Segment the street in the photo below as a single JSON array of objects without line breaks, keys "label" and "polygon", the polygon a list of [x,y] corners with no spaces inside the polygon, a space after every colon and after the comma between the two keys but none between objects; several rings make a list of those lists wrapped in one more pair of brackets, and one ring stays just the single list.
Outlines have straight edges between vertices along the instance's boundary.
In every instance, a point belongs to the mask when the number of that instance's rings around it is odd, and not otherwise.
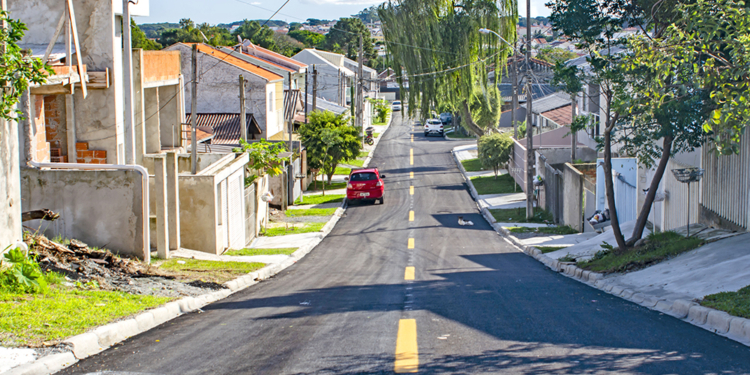
[{"label": "street", "polygon": [[[681,321],[612,296],[550,270],[504,241],[480,216],[449,151],[461,142],[423,136],[420,126],[396,113],[371,162],[386,175],[385,204],[353,203],[328,237],[310,254],[274,278],[205,307],[202,312],[184,315],[72,366],[61,373],[74,374],[105,372],[164,374],[372,374],[402,372],[470,374],[481,373],[526,374],[566,373],[731,374],[750,373],[750,348]],[[458,226],[458,216],[473,222],[473,226]]]}]

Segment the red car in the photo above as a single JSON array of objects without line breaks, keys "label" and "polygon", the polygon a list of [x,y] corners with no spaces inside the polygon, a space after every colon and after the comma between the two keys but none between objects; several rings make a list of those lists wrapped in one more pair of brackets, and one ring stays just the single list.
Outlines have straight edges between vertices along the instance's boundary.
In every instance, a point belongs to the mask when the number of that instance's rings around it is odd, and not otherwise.
[{"label": "red car", "polygon": [[378,200],[381,205],[384,201],[384,184],[382,179],[387,176],[380,174],[377,168],[353,169],[348,178],[344,179],[348,181],[346,193],[348,201],[357,200]]}]

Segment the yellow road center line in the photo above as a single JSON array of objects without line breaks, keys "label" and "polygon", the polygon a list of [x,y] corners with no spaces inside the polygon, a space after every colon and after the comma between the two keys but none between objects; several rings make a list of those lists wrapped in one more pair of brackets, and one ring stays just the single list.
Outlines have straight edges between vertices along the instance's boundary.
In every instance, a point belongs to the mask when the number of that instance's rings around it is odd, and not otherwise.
[{"label": "yellow road center line", "polygon": [[412,133],[411,138],[411,142],[414,142],[414,136]]},{"label": "yellow road center line", "polygon": [[397,373],[417,373],[419,364],[418,355],[416,319],[400,319],[395,352],[395,362],[394,371]]},{"label": "yellow road center line", "polygon": [[414,177],[414,172],[410,172],[410,178],[413,179]]},{"label": "yellow road center line", "polygon": [[411,267],[406,267],[405,270],[404,280],[414,280],[415,278],[415,267],[413,267],[409,266]]},{"label": "yellow road center line", "polygon": [[415,243],[414,238],[409,238],[408,241],[408,249],[414,249],[415,245]]},{"label": "yellow road center line", "polygon": [[414,163],[413,153],[413,149],[410,149],[410,165],[413,165]]},{"label": "yellow road center line", "polygon": [[414,195],[414,186],[410,186],[410,195]]},{"label": "yellow road center line", "polygon": [[412,222],[414,221],[414,211],[410,211],[409,214],[409,221]]}]

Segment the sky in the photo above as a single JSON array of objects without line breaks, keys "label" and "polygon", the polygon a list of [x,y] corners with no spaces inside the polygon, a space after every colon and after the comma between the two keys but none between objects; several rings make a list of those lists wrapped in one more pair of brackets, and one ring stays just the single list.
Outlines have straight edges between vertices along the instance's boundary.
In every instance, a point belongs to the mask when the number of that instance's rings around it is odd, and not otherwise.
[{"label": "sky", "polygon": [[[189,18],[198,23],[207,22],[211,24],[228,23],[245,19],[267,19],[287,0],[150,0],[150,17],[135,17],[137,23],[177,22],[183,18]],[[364,0],[290,0],[273,19],[289,22],[304,22],[307,18],[330,19],[336,19],[350,16],[369,6],[382,3],[382,1]],[[543,5],[550,0],[531,0],[531,10],[532,16],[549,16],[549,10]],[[519,15],[526,15],[525,1],[521,1],[519,8]]]}]

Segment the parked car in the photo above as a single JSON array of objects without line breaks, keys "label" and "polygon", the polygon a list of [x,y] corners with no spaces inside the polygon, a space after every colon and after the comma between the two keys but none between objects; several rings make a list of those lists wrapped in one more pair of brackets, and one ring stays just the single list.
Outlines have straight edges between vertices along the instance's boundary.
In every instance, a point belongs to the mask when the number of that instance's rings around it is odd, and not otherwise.
[{"label": "parked car", "polygon": [[445,125],[452,123],[452,114],[447,112],[445,113],[441,113],[439,117],[440,121]]},{"label": "parked car", "polygon": [[437,134],[440,136],[444,136],[444,127],[442,122],[438,119],[428,119],[425,123],[424,128],[424,132],[425,136],[432,134]]},{"label": "parked car", "polygon": [[401,111],[402,109],[402,102],[397,100],[392,102],[392,110],[395,111]]},{"label": "parked car", "polygon": [[380,205],[384,203],[384,185],[383,180],[386,176],[381,174],[377,168],[365,168],[363,169],[353,169],[345,180],[348,182],[346,192],[347,201],[366,200],[379,201]]}]

